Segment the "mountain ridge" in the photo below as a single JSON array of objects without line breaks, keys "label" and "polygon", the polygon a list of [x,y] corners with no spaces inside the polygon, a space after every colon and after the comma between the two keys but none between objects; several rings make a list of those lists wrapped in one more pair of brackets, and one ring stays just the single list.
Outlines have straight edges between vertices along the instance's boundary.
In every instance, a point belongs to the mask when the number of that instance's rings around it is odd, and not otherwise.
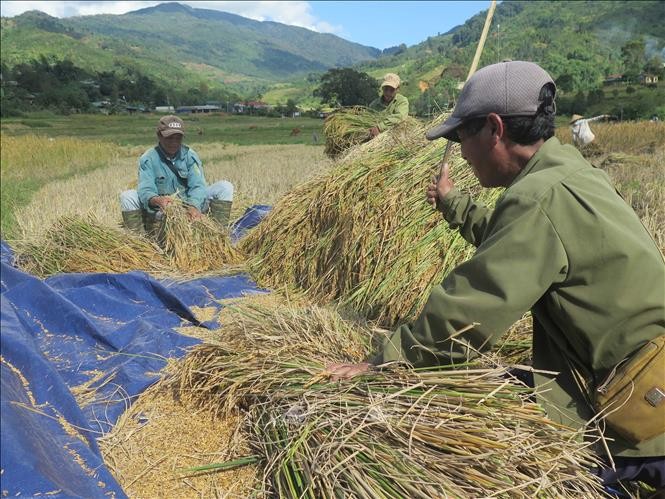
[{"label": "mountain ridge", "polygon": [[[118,15],[105,14],[57,19],[40,12],[31,11],[12,18],[3,18],[2,41],[2,59],[5,64],[24,62],[41,55],[53,57],[70,56],[78,66],[90,70],[100,70],[97,59],[108,62],[109,57],[121,64],[127,56],[134,58],[134,67],[154,66],[156,61],[175,72],[180,79],[187,79],[180,67],[189,64],[205,64],[230,75],[232,81],[242,81],[244,85],[235,85],[235,90],[246,91],[251,87],[261,87],[311,72],[320,72],[332,67],[342,67],[377,58],[381,53],[379,49],[347,41],[335,35],[315,32],[305,28],[269,21],[256,21],[233,14],[207,9],[200,9],[176,3],[167,3]],[[234,83],[203,76],[199,79],[210,85],[229,85],[234,88]],[[157,74],[157,79],[166,83],[170,80],[163,74]],[[82,55],[76,54],[73,45],[79,45]],[[193,85],[198,78],[191,74],[189,79]],[[68,36],[68,42],[57,36]]]}]

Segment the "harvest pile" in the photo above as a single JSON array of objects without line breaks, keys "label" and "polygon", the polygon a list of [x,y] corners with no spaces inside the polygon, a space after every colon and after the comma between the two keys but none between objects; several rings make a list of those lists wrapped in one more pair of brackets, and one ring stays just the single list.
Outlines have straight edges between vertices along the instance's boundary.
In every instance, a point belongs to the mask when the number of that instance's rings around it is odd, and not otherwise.
[{"label": "harvest pile", "polygon": [[188,218],[181,202],[173,202],[167,208],[166,219],[160,239],[162,248],[153,240],[112,226],[104,225],[91,216],[83,217],[66,216],[61,218],[46,231],[40,239],[22,240],[14,242],[19,263],[28,272],[44,277],[62,272],[124,272],[140,270],[156,274],[196,274],[220,269],[225,266],[239,264],[242,260],[241,254],[232,246],[227,232],[206,216],[192,223]]},{"label": "harvest pile", "polygon": [[424,370],[388,369],[341,383],[330,383],[324,367],[331,362],[358,362],[369,352],[371,332],[365,324],[344,320],[336,311],[315,306],[293,306],[267,307],[250,301],[233,307],[224,330],[224,340],[197,346],[164,383],[182,402],[225,417],[242,413],[252,456],[261,463],[263,492],[278,497],[486,497],[496,495],[515,497],[597,497],[602,495],[598,482],[584,469],[595,461],[586,445],[576,440],[577,434],[548,420],[540,407],[527,399],[531,390],[511,379],[502,368],[484,369],[472,365]]},{"label": "harvest pile", "polygon": [[[349,306],[362,315],[390,328],[398,322],[415,318],[424,305],[432,286],[440,282],[447,273],[470,255],[472,248],[457,232],[450,229],[439,213],[426,203],[424,193],[431,176],[437,174],[446,141],[426,141],[425,132],[432,124],[414,124],[405,122],[367,143],[356,147],[327,173],[294,189],[280,200],[266,219],[242,241],[242,248],[251,258],[248,263],[250,270],[260,285],[274,289],[287,288],[305,291],[310,299],[317,303],[337,301]],[[473,193],[476,199],[491,206],[499,195],[497,190],[481,190],[471,171],[455,149],[450,160],[452,174],[459,189]]]},{"label": "harvest pile", "polygon": [[[370,140],[369,129],[377,124],[380,120],[381,114],[366,107],[358,106],[342,108],[335,111],[326,118],[323,128],[323,132],[326,140],[325,145],[325,154],[332,158],[336,158],[341,156],[354,146],[366,142]],[[418,122],[414,118],[408,117],[403,121],[409,126],[413,126]]]}]

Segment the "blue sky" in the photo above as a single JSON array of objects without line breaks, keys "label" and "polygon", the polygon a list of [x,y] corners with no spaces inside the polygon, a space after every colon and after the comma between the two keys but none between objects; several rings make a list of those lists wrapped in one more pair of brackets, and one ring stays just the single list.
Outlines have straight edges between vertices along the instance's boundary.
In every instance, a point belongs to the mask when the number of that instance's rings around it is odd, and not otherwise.
[{"label": "blue sky", "polygon": [[343,31],[337,34],[349,40],[366,45],[374,46],[381,49],[404,43],[411,46],[439,33],[444,33],[481,11],[489,7],[490,1],[385,1],[381,2],[349,1],[315,1],[310,3],[315,16],[335,26],[342,26]]},{"label": "blue sky", "polygon": [[[333,33],[348,40],[382,49],[403,43],[411,46],[439,33],[444,33],[455,26],[463,23],[473,15],[489,7],[490,1],[273,1],[180,1],[193,7],[226,11],[261,21],[270,20],[303,27],[321,32]],[[11,17],[32,9],[40,10],[56,17],[67,17],[77,15],[90,15],[103,13],[120,14],[161,3],[157,1],[24,1],[1,1],[2,16]]]}]

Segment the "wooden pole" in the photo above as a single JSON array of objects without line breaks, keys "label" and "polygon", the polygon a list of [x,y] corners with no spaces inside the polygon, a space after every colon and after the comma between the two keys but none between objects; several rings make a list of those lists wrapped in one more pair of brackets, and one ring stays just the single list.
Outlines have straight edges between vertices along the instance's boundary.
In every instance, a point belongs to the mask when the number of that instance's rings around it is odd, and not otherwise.
[{"label": "wooden pole", "polygon": [[[465,82],[469,80],[476,70],[481,56],[488,33],[491,25],[491,21],[496,7],[496,0],[492,0],[489,10],[488,10],[484,26],[477,46],[476,51]],[[448,139],[444,153],[443,159],[441,163],[441,168],[443,168],[443,164],[448,162],[453,142]]]}]

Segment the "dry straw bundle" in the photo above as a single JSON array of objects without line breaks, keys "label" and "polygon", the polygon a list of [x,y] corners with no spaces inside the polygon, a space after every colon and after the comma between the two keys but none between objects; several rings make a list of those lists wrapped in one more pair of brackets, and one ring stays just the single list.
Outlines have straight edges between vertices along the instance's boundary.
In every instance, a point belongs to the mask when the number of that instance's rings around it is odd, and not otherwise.
[{"label": "dry straw bundle", "polygon": [[351,147],[369,140],[369,129],[377,123],[377,113],[367,108],[360,106],[344,108],[336,110],[327,117],[324,123],[323,132],[326,140],[325,145],[325,154],[333,158],[337,157]]},{"label": "dry straw bundle", "polygon": [[333,311],[315,307],[270,309],[255,305],[237,308],[225,332],[224,343],[199,345],[185,360],[174,377],[168,380],[180,399],[212,411],[232,413],[239,407],[246,410],[251,451],[262,459],[264,493],[280,497],[509,497],[597,497],[603,494],[597,481],[584,469],[595,461],[585,444],[576,439],[579,435],[548,420],[538,406],[528,400],[529,389],[511,381],[501,369],[462,369],[444,368],[428,370],[390,369],[338,384],[327,381],[324,366],[328,362],[358,361],[368,350],[369,329],[343,320]]},{"label": "dry straw bundle", "polygon": [[44,277],[63,272],[124,272],[140,270],[158,274],[184,274],[189,275],[221,270],[240,263],[244,257],[231,244],[227,231],[206,216],[193,222],[188,218],[182,202],[176,200],[167,207],[164,225],[159,237],[162,248],[149,239],[118,228],[102,224],[90,215],[84,217],[64,216],[57,220],[39,240],[19,240],[14,242],[20,265],[28,272]]},{"label": "dry straw bundle", "polygon": [[40,240],[15,241],[15,247],[18,261],[25,270],[35,275],[44,277],[63,272],[126,272],[134,270],[142,270],[154,272],[164,272],[168,270],[167,258],[159,247],[145,238],[131,235],[120,229],[100,224],[92,216],[82,217],[65,216],[61,218],[49,228]]},{"label": "dry straw bundle", "polygon": [[[387,326],[416,317],[423,305],[433,284],[440,282],[445,274],[470,255],[471,248],[456,231],[449,229],[442,216],[426,203],[424,193],[431,176],[437,173],[446,141],[426,141],[424,132],[433,124],[415,124],[408,122],[383,133],[370,142],[356,147],[328,173],[298,187],[279,201],[269,216],[242,241],[243,250],[254,257],[249,262],[250,270],[260,285],[274,288],[287,287],[306,290],[310,298],[318,302],[337,300],[350,305],[358,312]],[[453,178],[460,189],[473,192],[480,201],[493,204],[499,192],[479,189],[475,177],[455,151],[450,160]]]},{"label": "dry straw bundle", "polygon": [[235,249],[232,245],[227,231],[214,221],[206,216],[194,221],[190,220],[186,212],[184,203],[175,197],[173,201],[166,207],[163,231],[163,243],[165,251],[169,255],[171,264],[174,269],[184,272],[191,273],[207,272],[217,270],[226,265],[239,264],[243,259],[239,251]]},{"label": "dry straw bundle", "polygon": [[[366,142],[370,140],[369,129],[377,124],[381,119],[381,113],[377,112],[365,107],[359,106],[342,108],[335,111],[328,116],[324,122],[323,131],[326,140],[325,147],[325,154],[332,158],[338,157],[354,146]],[[406,118],[404,121],[413,125],[418,122],[412,118]]]}]

